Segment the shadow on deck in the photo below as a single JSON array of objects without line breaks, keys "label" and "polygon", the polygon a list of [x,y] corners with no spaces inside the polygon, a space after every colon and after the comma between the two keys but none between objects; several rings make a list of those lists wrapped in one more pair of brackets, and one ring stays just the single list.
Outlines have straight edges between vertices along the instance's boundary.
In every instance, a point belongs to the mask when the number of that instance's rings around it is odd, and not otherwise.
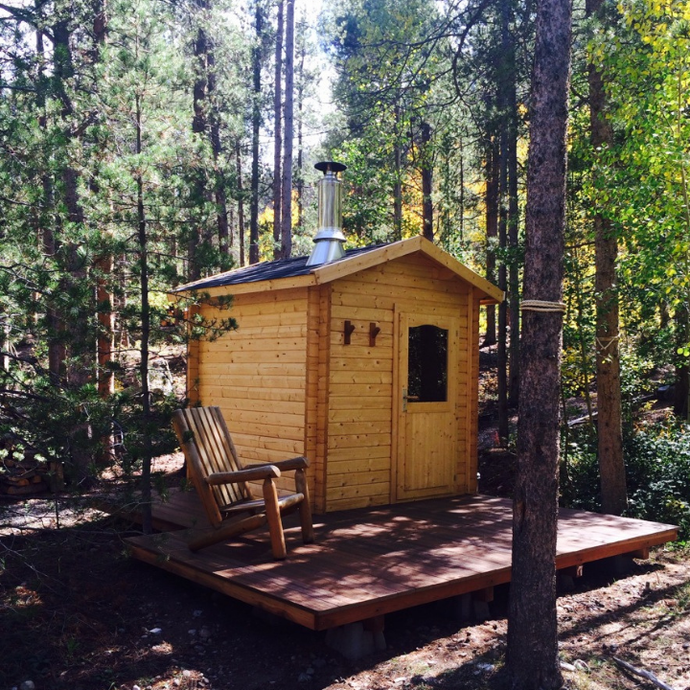
[{"label": "shadow on deck", "polygon": [[[507,499],[478,495],[440,499],[315,516],[316,543],[303,546],[298,525],[286,520],[287,559],[281,562],[272,560],[268,532],[257,531],[235,540],[192,553],[187,547],[188,528],[205,522],[195,493],[180,493],[154,508],[154,523],[158,528],[178,530],[128,539],[134,557],[314,630],[324,630],[360,621],[382,620],[382,615],[421,604],[478,591],[490,593],[492,586],[510,582],[512,503]],[[622,554],[644,556],[647,548],[674,540],[677,534],[675,526],[572,510],[560,509],[556,568],[572,570],[585,563]]]}]

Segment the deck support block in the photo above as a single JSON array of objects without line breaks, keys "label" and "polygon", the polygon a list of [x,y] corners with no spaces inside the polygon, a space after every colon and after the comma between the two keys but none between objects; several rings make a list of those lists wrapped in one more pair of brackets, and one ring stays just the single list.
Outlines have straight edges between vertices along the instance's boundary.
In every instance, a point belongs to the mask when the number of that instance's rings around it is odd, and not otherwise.
[{"label": "deck support block", "polygon": [[631,573],[635,566],[633,559],[632,553],[626,553],[613,556],[602,560],[602,563],[607,570],[616,576],[625,576]]},{"label": "deck support block", "polygon": [[642,548],[637,550],[632,551],[623,555],[631,558],[645,560],[649,559],[650,554],[650,550],[647,546],[646,548]]},{"label": "deck support block", "polygon": [[459,621],[464,622],[473,620],[482,622],[490,617],[489,603],[494,600],[494,587],[487,587],[474,592],[463,594],[453,598],[456,616]]},{"label": "deck support block", "polygon": [[327,630],[326,635],[326,645],[350,660],[357,660],[374,652],[386,649],[386,643],[384,635],[384,616],[378,616],[367,620],[348,624]]},{"label": "deck support block", "polygon": [[583,576],[583,564],[578,564],[580,565],[576,565],[564,568],[558,570],[558,574],[566,575],[575,578],[579,578]]}]

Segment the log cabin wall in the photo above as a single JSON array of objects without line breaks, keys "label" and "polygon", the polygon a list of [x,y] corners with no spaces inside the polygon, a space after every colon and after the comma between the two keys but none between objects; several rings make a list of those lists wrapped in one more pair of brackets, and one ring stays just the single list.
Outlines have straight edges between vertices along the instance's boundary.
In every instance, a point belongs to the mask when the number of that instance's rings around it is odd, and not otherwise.
[{"label": "log cabin wall", "polygon": [[[208,318],[227,318],[229,314],[236,319],[239,327],[214,341],[195,342],[190,349],[191,374],[188,386],[192,402],[207,405],[217,405],[221,408],[243,464],[275,461],[305,454],[305,410],[307,402],[307,338],[309,331],[309,294],[307,288],[235,295],[230,312],[205,305],[202,314]],[[278,480],[279,488],[289,488],[290,484]],[[260,495],[260,485],[254,488]]]},{"label": "log cabin wall", "polygon": [[[302,454],[310,460],[308,475],[314,511],[319,513],[471,492],[477,489],[478,312],[481,300],[499,302],[503,293],[421,237],[377,248],[353,250],[347,259],[304,270],[305,257],[247,267],[181,287],[180,291],[203,288],[211,296],[234,295],[231,311],[218,311],[207,303],[200,308],[206,318],[234,316],[240,328],[212,342],[204,341],[189,344],[188,393],[191,404],[220,405],[244,464],[270,462]],[[429,351],[423,347],[420,361],[445,362],[443,396],[427,400],[407,388],[422,375],[410,376],[415,336],[434,328],[447,345]],[[287,479],[278,486],[287,489]]]},{"label": "log cabin wall", "polygon": [[[459,493],[476,490],[476,401],[478,358],[478,315],[479,297],[469,285],[445,268],[419,255],[412,255],[371,268],[333,282],[331,300],[325,504],[318,504],[316,509],[329,511],[385,504],[398,500],[396,468],[399,384],[397,376],[396,314],[401,309],[453,317],[458,321],[459,353],[454,365],[457,394],[456,421],[458,433],[454,454],[454,484],[451,493]],[[373,322],[380,330],[372,347],[369,343],[369,328]],[[344,324],[347,320],[353,327],[349,345],[345,345]]]}]

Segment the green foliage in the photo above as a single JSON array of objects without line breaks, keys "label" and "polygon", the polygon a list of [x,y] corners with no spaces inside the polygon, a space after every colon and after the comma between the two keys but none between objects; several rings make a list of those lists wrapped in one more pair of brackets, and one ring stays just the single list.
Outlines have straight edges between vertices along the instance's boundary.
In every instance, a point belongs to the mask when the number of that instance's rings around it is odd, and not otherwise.
[{"label": "green foliage", "polygon": [[596,511],[601,509],[599,490],[599,473],[597,455],[597,444],[596,437],[587,426],[574,429],[569,429],[567,437],[562,437],[560,467],[560,484],[561,504],[567,507]]},{"label": "green foliage", "polygon": [[[140,353],[149,351],[151,359],[179,350],[189,338],[213,337],[237,324],[223,316],[206,323],[193,310],[202,295],[170,308],[167,293],[186,279],[186,248],[194,232],[202,236],[197,256],[208,273],[231,268],[231,258],[220,251],[213,230],[218,208],[208,195],[199,196],[192,178],[201,170],[206,185],[219,178],[227,185],[226,196],[234,196],[235,140],[243,135],[245,107],[241,74],[250,51],[236,24],[228,19],[224,3],[202,16],[148,0],[118,0],[107,7],[107,41],[83,27],[98,26],[99,3],[61,1],[6,12],[0,25],[0,44],[4,54],[0,95],[0,203],[2,253],[0,263],[0,443],[12,449],[64,462],[68,478],[80,483],[99,466],[116,459],[132,466],[141,460],[146,446],[156,453],[172,449],[169,414],[182,400],[153,393],[151,415],[142,415],[144,386]],[[214,159],[208,137],[195,136],[191,129],[194,71],[190,59],[191,43],[200,22],[216,42],[215,95],[209,107],[222,116],[223,135],[232,142],[229,155]],[[112,339],[112,358],[103,365],[96,357],[103,344],[101,338]],[[125,440],[115,456],[111,447],[113,426],[124,430]],[[114,376],[116,393],[109,395],[97,386],[109,375]],[[139,278],[144,267],[149,278],[145,295]],[[143,315],[147,301],[151,312],[145,329]],[[146,252],[139,240],[145,223]]]},{"label": "green foliage", "polygon": [[325,28],[338,76],[334,86],[334,95],[342,111],[341,121],[327,141],[332,157],[346,163],[349,168],[345,178],[349,188],[343,225],[356,244],[395,240],[421,233],[422,223],[420,174],[423,167],[433,167],[435,154],[421,139],[422,126],[429,123],[434,130],[440,116],[436,103],[448,94],[435,93],[444,46],[439,37],[431,37],[437,29],[440,19],[438,8],[428,0],[369,0],[327,3]]},{"label": "green foliage", "polygon": [[[686,541],[690,538],[690,428],[684,424],[663,423],[645,425],[629,429],[624,438],[624,451],[629,500],[626,516],[679,525],[679,540]],[[570,431],[571,438],[563,448],[561,463],[561,497],[563,505],[590,510],[600,510],[599,479],[596,437],[586,429],[582,428],[576,432]]]},{"label": "green foliage", "polygon": [[626,443],[627,459],[626,464],[630,488],[629,493],[629,515],[674,524],[680,526],[680,539],[687,540],[690,536],[690,428],[685,424],[676,426],[647,427],[637,430]]},{"label": "green foliage", "polygon": [[654,342],[656,362],[679,364],[687,346],[687,314],[690,291],[690,206],[688,194],[688,178],[690,127],[686,112],[686,95],[690,86],[690,38],[686,2],[670,1],[624,2],[619,5],[620,12],[615,36],[600,36],[592,46],[594,57],[602,61],[605,77],[610,86],[612,107],[611,118],[616,142],[610,151],[601,152],[601,188],[593,191],[603,212],[613,219],[627,251],[623,254],[619,272],[625,294],[637,309],[630,309],[627,318],[631,330],[637,333],[647,349]]}]

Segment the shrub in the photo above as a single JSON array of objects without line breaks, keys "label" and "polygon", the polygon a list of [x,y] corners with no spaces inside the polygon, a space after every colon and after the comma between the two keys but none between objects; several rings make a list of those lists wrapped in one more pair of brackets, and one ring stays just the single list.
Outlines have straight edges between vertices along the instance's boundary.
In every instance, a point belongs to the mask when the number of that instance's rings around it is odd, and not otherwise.
[{"label": "shrub", "polygon": [[625,442],[629,503],[627,515],[674,524],[680,527],[679,540],[687,540],[690,535],[690,427],[684,424],[678,425],[665,424],[660,426],[637,429]]},{"label": "shrub", "polygon": [[[624,435],[624,452],[628,493],[627,516],[679,525],[679,540],[686,541],[690,536],[690,425],[667,423],[630,428]],[[563,445],[561,464],[561,501],[563,505],[590,510],[600,510],[601,506],[599,476],[595,433],[582,428],[576,432],[570,431],[570,437]]]}]

